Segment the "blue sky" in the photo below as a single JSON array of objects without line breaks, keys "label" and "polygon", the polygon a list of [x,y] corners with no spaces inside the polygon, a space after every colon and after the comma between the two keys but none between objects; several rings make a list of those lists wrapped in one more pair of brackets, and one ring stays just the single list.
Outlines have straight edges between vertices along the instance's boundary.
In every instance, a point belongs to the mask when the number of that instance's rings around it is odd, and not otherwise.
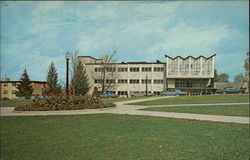
[{"label": "blue sky", "polygon": [[162,1],[153,2],[145,1],[132,2],[112,1],[103,2],[77,1],[73,2],[67,1],[16,2],[12,1],[6,1],[1,3],[1,78],[6,76],[14,80],[18,80],[24,69],[26,68],[30,76],[31,80],[46,80],[46,74],[48,69],[49,63],[54,62],[57,68],[60,81],[64,83],[65,75],[65,60],[64,55],[66,51],[71,51],[78,50],[80,56],[92,56],[98,58],[109,51],[114,47],[118,47],[118,61],[153,61],[158,60],[165,61],[165,54],[171,56],[210,56],[216,53],[216,67],[219,73],[228,73],[231,81],[236,74],[243,73],[243,62],[246,57],[246,53],[249,49],[249,12],[248,1],[170,1],[166,2]]}]

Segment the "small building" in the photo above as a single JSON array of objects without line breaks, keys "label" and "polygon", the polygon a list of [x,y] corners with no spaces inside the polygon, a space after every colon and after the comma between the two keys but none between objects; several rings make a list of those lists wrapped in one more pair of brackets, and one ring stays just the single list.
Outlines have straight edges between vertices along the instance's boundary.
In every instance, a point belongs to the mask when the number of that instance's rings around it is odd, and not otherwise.
[{"label": "small building", "polygon": [[[150,93],[157,95],[161,92],[170,89],[180,89],[186,91],[190,94],[210,94],[214,92],[214,72],[215,54],[209,57],[200,56],[196,58],[191,56],[185,57],[178,56],[174,58],[169,56],[165,55],[166,61],[164,62],[157,61],[155,62],[132,62],[110,63],[111,65],[115,65],[117,75],[118,75],[116,79],[111,79],[106,82],[111,81],[116,83],[116,85],[108,90],[112,92],[122,96],[130,96],[134,94],[141,93],[145,93],[146,89]],[[84,65],[90,82],[91,88],[89,92],[91,94],[96,86],[99,88],[99,92],[101,91],[99,85],[101,80],[95,79],[94,75],[101,71],[102,67],[102,63],[103,59],[97,59],[90,56],[78,56],[79,61],[81,61]]]},{"label": "small building", "polygon": [[[1,88],[0,99],[5,98],[13,99],[17,99],[18,97],[16,95],[17,90],[18,92],[17,85],[20,84],[20,81],[12,81],[9,79],[5,79],[4,81],[0,81],[0,86]],[[42,90],[44,86],[47,83],[44,81],[31,81],[31,84],[33,88],[34,89],[32,94],[35,95],[42,95]]]}]

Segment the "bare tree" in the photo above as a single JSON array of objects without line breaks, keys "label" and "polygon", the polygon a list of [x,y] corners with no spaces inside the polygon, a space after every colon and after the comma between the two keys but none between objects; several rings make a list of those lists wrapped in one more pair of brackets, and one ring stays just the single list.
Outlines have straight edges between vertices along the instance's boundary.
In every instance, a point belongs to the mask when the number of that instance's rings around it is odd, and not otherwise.
[{"label": "bare tree", "polygon": [[75,94],[75,89],[77,85],[76,82],[77,84],[76,79],[77,68],[78,62],[78,57],[77,59],[78,55],[79,52],[77,51],[72,51],[74,52],[70,53],[71,55],[71,59],[70,57],[71,63],[70,71],[71,75],[70,88],[71,93],[74,94]]},{"label": "bare tree", "polygon": [[117,65],[115,64],[117,52],[117,48],[113,48],[111,52],[102,56],[102,61],[99,66],[99,68],[95,68],[95,71],[93,75],[95,80],[95,82],[97,85],[96,87],[102,90],[100,91],[103,93],[104,93],[116,87],[116,79],[118,78],[117,69]]}]

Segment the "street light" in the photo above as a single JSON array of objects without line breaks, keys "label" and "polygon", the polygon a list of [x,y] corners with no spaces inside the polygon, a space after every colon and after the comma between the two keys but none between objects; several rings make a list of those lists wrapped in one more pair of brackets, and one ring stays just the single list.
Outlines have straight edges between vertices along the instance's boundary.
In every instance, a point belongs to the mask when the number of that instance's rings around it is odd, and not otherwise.
[{"label": "street light", "polygon": [[66,63],[66,95],[69,95],[69,77],[68,79],[69,72],[68,74],[69,71],[68,66],[70,57],[70,53],[68,52],[67,51],[65,55]]},{"label": "street light", "polygon": [[146,96],[148,96],[148,75],[146,75]]}]

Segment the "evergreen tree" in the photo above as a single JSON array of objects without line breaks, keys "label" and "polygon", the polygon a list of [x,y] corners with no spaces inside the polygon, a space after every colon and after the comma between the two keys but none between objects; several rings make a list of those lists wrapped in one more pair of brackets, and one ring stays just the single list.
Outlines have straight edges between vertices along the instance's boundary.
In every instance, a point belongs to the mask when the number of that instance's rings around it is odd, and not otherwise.
[{"label": "evergreen tree", "polygon": [[31,96],[33,92],[33,88],[30,81],[29,76],[27,73],[26,68],[20,78],[20,84],[17,85],[17,88],[18,90],[16,94],[19,98],[20,97],[24,96],[26,98],[24,99],[29,99]]},{"label": "evergreen tree", "polygon": [[89,91],[90,87],[89,81],[87,77],[86,72],[82,63],[80,62],[78,62],[75,75],[72,79],[71,81],[73,81],[75,83],[74,86],[70,86],[73,87],[74,87],[75,94],[80,95],[84,95]]},{"label": "evergreen tree", "polygon": [[61,86],[58,82],[58,77],[57,70],[53,62],[49,65],[49,67],[47,75],[47,83],[45,87],[43,92],[45,93],[43,94],[54,93],[61,93]]}]

